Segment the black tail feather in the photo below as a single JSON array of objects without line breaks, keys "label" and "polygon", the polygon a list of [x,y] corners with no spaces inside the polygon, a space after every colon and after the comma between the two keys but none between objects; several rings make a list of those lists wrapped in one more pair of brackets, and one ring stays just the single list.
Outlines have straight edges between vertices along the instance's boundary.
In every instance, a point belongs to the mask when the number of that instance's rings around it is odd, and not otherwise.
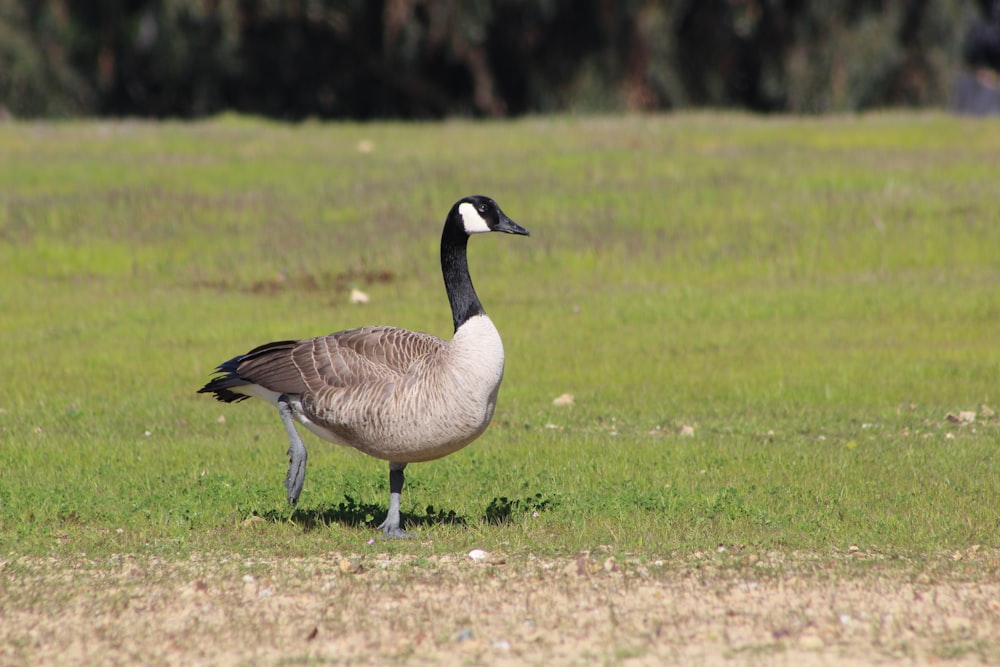
[{"label": "black tail feather", "polygon": [[237,356],[222,363],[213,371],[218,374],[196,393],[212,393],[218,401],[230,403],[249,399],[249,395],[233,391],[232,388],[253,384],[253,381],[243,378],[238,371],[240,364],[246,359],[255,357],[275,348],[284,348],[290,345],[294,345],[296,341],[276,341],[259,346],[245,354]]},{"label": "black tail feather", "polygon": [[239,355],[219,365],[214,372],[221,374],[209,380],[206,385],[199,389],[197,393],[213,393],[216,399],[222,402],[238,402],[250,398],[248,395],[232,391],[231,388],[245,385],[249,383],[238,375],[237,369],[239,364],[243,359],[245,355]]}]

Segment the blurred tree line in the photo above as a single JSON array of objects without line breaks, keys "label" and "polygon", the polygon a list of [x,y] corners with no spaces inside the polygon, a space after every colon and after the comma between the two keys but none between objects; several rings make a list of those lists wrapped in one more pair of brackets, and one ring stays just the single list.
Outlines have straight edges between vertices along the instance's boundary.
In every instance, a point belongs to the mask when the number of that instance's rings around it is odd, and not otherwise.
[{"label": "blurred tree line", "polygon": [[229,109],[281,118],[434,118],[452,115],[503,116],[554,111],[654,110],[712,106],[767,111],[820,113],[891,106],[946,105],[952,81],[962,62],[962,43],[972,22],[988,13],[990,1],[947,0],[443,0],[0,0],[0,111],[19,116],[116,115],[194,117]]}]

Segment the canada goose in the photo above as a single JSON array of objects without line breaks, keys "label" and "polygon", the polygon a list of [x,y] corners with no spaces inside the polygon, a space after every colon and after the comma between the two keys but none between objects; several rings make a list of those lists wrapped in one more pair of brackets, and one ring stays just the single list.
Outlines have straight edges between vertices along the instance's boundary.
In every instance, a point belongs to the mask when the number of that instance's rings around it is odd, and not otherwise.
[{"label": "canada goose", "polygon": [[289,502],[296,505],[304,483],[307,451],[295,427],[296,421],[326,441],[349,446],[389,462],[390,498],[386,520],[379,526],[387,537],[407,537],[400,525],[400,500],[406,464],[437,459],[463,448],[483,433],[492,418],[504,368],[504,353],[500,335],[480,303],[467,268],[467,242],[471,233],[500,232],[528,236],[529,232],[506,216],[492,199],[484,196],[469,196],[453,204],[442,231],[440,255],[442,271],[454,323],[454,336],[449,342],[429,334],[385,326],[369,326],[305,340],[270,342],[218,365],[216,376],[197,392],[212,393],[222,402],[237,402],[254,396],[276,406],[289,438],[289,467],[285,482]]}]

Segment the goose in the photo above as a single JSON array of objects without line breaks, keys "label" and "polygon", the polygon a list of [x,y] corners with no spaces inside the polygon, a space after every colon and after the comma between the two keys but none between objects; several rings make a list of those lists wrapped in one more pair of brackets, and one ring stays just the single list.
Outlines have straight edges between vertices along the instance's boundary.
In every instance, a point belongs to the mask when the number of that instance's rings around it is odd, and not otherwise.
[{"label": "goose", "polygon": [[387,516],[379,527],[387,538],[412,536],[401,528],[400,503],[406,464],[434,460],[458,451],[482,435],[492,419],[504,370],[504,350],[498,330],[484,310],[471,281],[467,261],[467,243],[471,234],[497,232],[527,236],[529,232],[508,217],[490,197],[479,195],[462,198],[453,205],[445,221],[440,244],[441,269],[455,327],[450,341],[425,333],[389,326],[367,326],[308,339],[269,342],[220,364],[209,382],[198,390],[228,404],[254,397],[276,406],[289,440],[289,466],[285,481],[288,500],[294,508],[298,503],[305,477],[307,452],[295,422],[326,441],[354,448],[370,456],[388,461],[390,494]]}]

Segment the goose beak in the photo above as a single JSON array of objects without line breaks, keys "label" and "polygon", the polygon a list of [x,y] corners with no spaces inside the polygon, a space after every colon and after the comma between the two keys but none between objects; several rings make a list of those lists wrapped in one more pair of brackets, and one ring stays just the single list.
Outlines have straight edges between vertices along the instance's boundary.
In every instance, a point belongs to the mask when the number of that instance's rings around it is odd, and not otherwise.
[{"label": "goose beak", "polygon": [[499,215],[499,221],[492,231],[519,235],[530,236],[530,232],[512,220],[505,214],[501,211],[498,211]]}]

